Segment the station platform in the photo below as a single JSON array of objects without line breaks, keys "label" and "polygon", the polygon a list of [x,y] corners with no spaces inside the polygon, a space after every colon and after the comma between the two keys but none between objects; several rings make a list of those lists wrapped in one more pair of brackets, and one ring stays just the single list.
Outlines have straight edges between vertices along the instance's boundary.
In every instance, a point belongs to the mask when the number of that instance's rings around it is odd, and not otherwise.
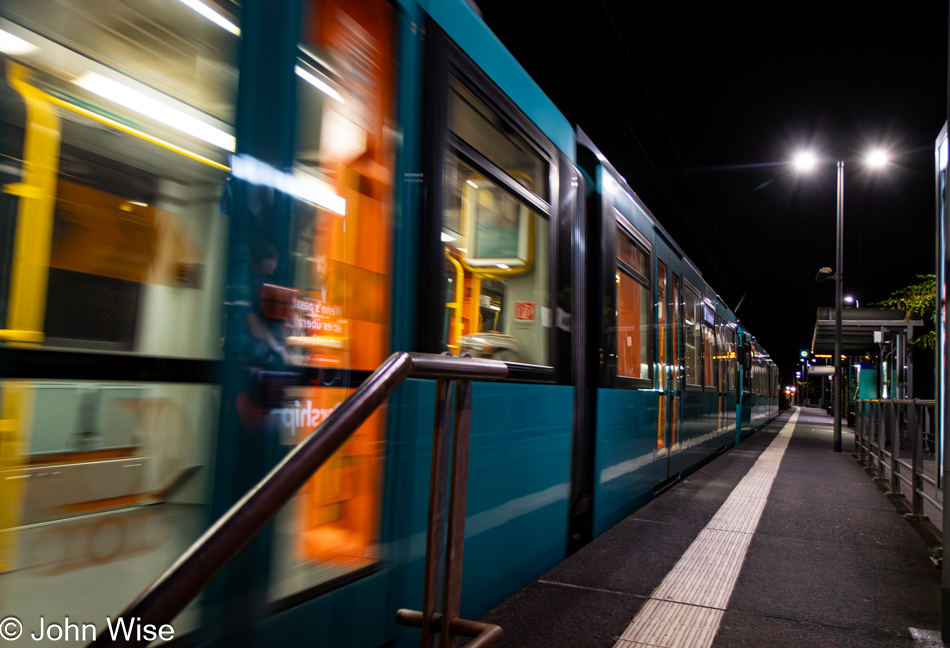
[{"label": "station platform", "polygon": [[940,570],[930,558],[935,539],[920,525],[912,525],[852,456],[854,436],[843,427],[843,453],[832,453],[832,418],[818,408],[794,408],[662,494],[481,619],[502,626],[505,635],[496,646],[526,648],[560,646],[575,648],[686,648],[807,647],[866,648],[940,646]]}]

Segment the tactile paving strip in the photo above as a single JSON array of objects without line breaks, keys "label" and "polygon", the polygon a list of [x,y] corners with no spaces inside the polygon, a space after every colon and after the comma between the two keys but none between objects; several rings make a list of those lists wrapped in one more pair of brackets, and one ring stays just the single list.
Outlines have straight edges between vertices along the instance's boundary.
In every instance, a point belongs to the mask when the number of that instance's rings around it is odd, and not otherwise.
[{"label": "tactile paving strip", "polygon": [[711,644],[724,612],[718,609],[706,608],[663,601],[649,600],[633,622],[617,643],[615,648],[630,648],[648,646],[667,648],[681,648],[705,646]]},{"label": "tactile paving strip", "polygon": [[735,488],[724,503],[659,586],[617,642],[613,648],[709,648],[717,632],[743,563],[747,551],[799,415],[797,409],[777,436]]}]

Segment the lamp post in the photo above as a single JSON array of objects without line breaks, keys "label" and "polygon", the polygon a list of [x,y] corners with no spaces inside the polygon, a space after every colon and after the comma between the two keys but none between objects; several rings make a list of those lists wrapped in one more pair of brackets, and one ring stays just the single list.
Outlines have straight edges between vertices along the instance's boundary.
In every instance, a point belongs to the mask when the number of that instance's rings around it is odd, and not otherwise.
[{"label": "lamp post", "polygon": [[[836,266],[833,274],[829,268],[822,268],[815,279],[822,282],[834,277],[836,283],[835,306],[835,335],[833,401],[834,422],[833,435],[833,452],[842,452],[841,429],[842,399],[842,308],[844,299],[843,286],[843,243],[844,177],[845,160],[837,160],[836,228]],[[804,172],[814,168],[818,161],[812,153],[802,152],[795,158],[795,166]],[[878,168],[885,166],[888,161],[888,154],[882,150],[875,150],[867,155],[866,160],[869,167]]]},{"label": "lamp post", "polygon": [[836,284],[835,339],[835,371],[833,409],[834,413],[833,444],[833,452],[840,453],[842,449],[841,432],[841,384],[842,323],[843,289],[843,222],[844,200],[844,161],[838,160],[837,165],[837,183],[836,270],[835,274]]}]

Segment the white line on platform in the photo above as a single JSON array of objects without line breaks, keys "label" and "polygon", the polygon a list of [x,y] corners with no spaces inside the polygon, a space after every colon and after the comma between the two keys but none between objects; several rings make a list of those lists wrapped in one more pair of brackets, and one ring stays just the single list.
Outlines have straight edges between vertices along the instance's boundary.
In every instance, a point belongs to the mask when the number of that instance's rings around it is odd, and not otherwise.
[{"label": "white line on platform", "polygon": [[783,428],[732,492],[725,502],[659,586],[617,642],[613,648],[710,648],[715,637],[776,475],[801,411],[797,408]]}]

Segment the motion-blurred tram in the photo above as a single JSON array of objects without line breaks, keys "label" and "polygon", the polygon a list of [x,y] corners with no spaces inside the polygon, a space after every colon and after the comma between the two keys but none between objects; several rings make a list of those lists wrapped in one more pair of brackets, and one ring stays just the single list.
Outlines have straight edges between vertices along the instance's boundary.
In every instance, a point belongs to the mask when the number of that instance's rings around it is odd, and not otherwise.
[{"label": "motion-blurred tram", "polygon": [[[474,382],[462,605],[463,617],[478,618],[711,458],[778,415],[778,372],[775,364],[596,145],[569,123],[464,0],[5,0],[0,7],[0,323],[0,617],[15,616],[34,630],[40,616],[102,624],[125,607],[201,533],[294,446],[308,436],[394,351],[464,354],[509,362],[508,380]],[[406,381],[284,508],[253,544],[251,565],[238,571],[247,596],[229,597],[239,580],[223,576],[175,620],[175,644],[206,644],[214,621],[240,615],[250,628],[245,645],[381,646],[418,644],[417,631],[396,625],[395,609],[420,607],[435,381]]]}]

